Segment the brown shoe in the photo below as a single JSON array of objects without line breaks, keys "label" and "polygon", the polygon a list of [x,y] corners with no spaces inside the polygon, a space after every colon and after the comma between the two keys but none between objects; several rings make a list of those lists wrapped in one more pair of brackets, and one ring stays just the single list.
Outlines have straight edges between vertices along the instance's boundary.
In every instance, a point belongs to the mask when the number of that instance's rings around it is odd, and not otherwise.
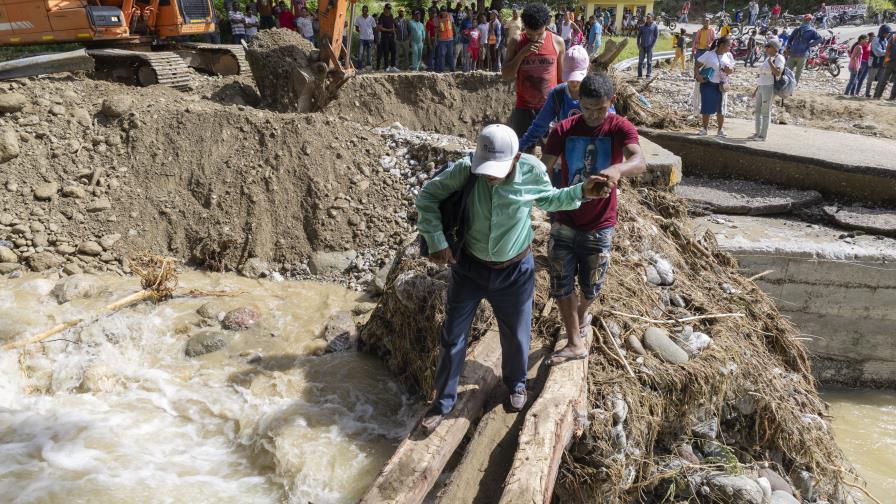
[{"label": "brown shoe", "polygon": [[527,393],[525,388],[510,394],[510,404],[511,410],[518,412],[522,410],[525,406],[527,401]]},{"label": "brown shoe", "polygon": [[440,413],[436,411],[430,410],[425,415],[421,422],[421,426],[427,433],[431,433],[441,424],[445,417],[445,415]]}]

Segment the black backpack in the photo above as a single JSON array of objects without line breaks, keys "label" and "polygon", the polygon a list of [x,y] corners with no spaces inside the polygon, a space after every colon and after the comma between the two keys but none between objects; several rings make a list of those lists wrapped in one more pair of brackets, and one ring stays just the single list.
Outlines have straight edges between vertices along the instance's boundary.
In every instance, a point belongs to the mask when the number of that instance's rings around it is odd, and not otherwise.
[{"label": "black backpack", "polygon": [[[463,248],[466,228],[465,211],[469,196],[478,178],[471,173],[462,188],[450,194],[440,202],[439,206],[444,236],[453,255],[456,260]],[[430,255],[427,242],[423,236],[418,236],[418,240],[421,256],[426,257]],[[442,166],[433,176],[434,178],[454,166],[455,162],[449,161]],[[472,153],[467,157],[472,164]]]}]

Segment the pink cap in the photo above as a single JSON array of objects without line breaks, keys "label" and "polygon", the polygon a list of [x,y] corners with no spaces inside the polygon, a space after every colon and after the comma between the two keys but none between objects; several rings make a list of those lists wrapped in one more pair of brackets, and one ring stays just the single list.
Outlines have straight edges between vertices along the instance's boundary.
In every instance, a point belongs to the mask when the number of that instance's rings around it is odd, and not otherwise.
[{"label": "pink cap", "polygon": [[582,81],[588,73],[590,63],[588,54],[584,47],[576,45],[569,48],[564,54],[562,63],[563,67],[562,76],[564,81]]}]

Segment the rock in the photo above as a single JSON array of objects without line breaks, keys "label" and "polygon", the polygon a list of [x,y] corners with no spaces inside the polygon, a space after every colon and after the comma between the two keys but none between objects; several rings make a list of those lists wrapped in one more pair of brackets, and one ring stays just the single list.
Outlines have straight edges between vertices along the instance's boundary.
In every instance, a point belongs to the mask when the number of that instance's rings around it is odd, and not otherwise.
[{"label": "rock", "polygon": [[251,308],[245,307],[240,307],[226,313],[221,323],[224,328],[229,330],[240,331],[249,329],[257,323],[259,318],[258,312]]},{"label": "rock", "polygon": [[86,208],[87,212],[94,213],[103,211],[111,208],[111,203],[109,199],[105,197],[99,197],[90,203]]},{"label": "rock", "polygon": [[662,285],[662,280],[656,268],[652,264],[645,267],[645,271],[647,282],[658,286]]},{"label": "rock", "polygon": [[771,486],[767,478],[759,477],[754,480],[760,487],[763,493],[763,502],[766,503],[770,502],[772,494]]},{"label": "rock", "polygon": [[646,355],[647,353],[641,343],[640,339],[634,334],[629,334],[626,339],[627,345],[632,351],[638,355]]},{"label": "rock", "polygon": [[3,213],[1,214],[0,215],[0,225],[7,226],[8,226],[14,222],[15,220],[14,216],[8,213]]},{"label": "rock", "polygon": [[43,271],[57,268],[61,266],[63,262],[61,258],[49,252],[43,251],[45,252],[38,252],[29,256],[28,261],[29,266],[35,271]]},{"label": "rock", "polygon": [[83,298],[89,298],[95,295],[98,289],[97,282],[90,276],[75,274],[59,281],[53,288],[50,295],[56,299],[57,303],[62,304],[66,303],[74,299]]},{"label": "rock", "polygon": [[681,295],[677,293],[673,293],[670,297],[670,301],[673,306],[680,308],[686,308],[686,303],[684,299]]},{"label": "rock", "polygon": [[683,443],[675,447],[675,452],[679,457],[688,462],[692,464],[699,464],[700,460],[693,451],[693,447],[688,443]]},{"label": "rock", "polygon": [[101,108],[101,113],[110,118],[117,118],[127,115],[133,109],[133,104],[130,98],[120,95],[116,95],[103,100]]},{"label": "rock", "polygon": [[372,312],[376,308],[377,304],[370,302],[363,302],[358,304],[352,308],[352,315],[357,316]]},{"label": "rock", "polygon": [[55,104],[57,105],[52,105],[49,109],[50,114],[57,116],[61,116],[66,114],[66,109],[63,105]]},{"label": "rock", "polygon": [[99,243],[103,250],[110,250],[114,246],[116,242],[120,240],[121,236],[120,234],[109,234],[101,237]]},{"label": "rock", "polygon": [[240,269],[240,273],[246,277],[255,279],[260,278],[266,275],[269,269],[269,265],[264,261],[257,257],[251,257],[244,263]]},{"label": "rock", "polygon": [[[10,129],[2,129],[0,132],[0,163],[4,163],[17,157],[20,153],[20,149],[18,136],[14,130]],[[10,187],[8,183],[7,188]]]},{"label": "rock", "polygon": [[644,346],[649,350],[653,351],[664,361],[676,364],[683,364],[689,362],[688,354],[672,341],[668,334],[665,330],[653,327],[649,327],[645,332],[644,337]]},{"label": "rock", "polygon": [[17,270],[22,266],[18,263],[4,262],[0,262],[0,274],[7,274]]},{"label": "rock", "polygon": [[771,504],[801,504],[800,501],[787,492],[779,490],[771,492]]},{"label": "rock", "polygon": [[43,232],[35,232],[32,238],[32,245],[35,247],[47,247],[49,244],[49,238],[47,233]]},{"label": "rock", "polygon": [[56,252],[63,255],[69,255],[73,254],[78,250],[74,246],[68,245],[59,245],[55,247]]},{"label": "rock", "polygon": [[84,199],[87,195],[85,190],[79,186],[67,186],[62,189],[62,196],[69,197],[77,199]]},{"label": "rock", "polygon": [[52,199],[58,191],[58,184],[50,182],[52,183],[46,183],[40,184],[34,187],[34,198],[38,200],[44,201]]},{"label": "rock", "polygon": [[205,303],[197,309],[197,314],[206,319],[215,320],[221,320],[226,312],[226,308],[222,303],[215,301],[211,301],[206,303]]},{"label": "rock", "polygon": [[791,473],[792,480],[802,499],[806,500],[810,502],[814,501],[816,496],[816,492],[815,488],[816,482],[815,476],[804,470],[798,470]]},{"label": "rock", "polygon": [[68,275],[76,275],[82,273],[83,271],[77,264],[71,263],[67,263],[63,268],[63,272]]},{"label": "rock", "polygon": [[309,268],[311,273],[317,275],[328,275],[341,273],[348,269],[357,257],[357,253],[353,250],[338,252],[317,252],[313,253],[309,261]]},{"label": "rock", "polygon": [[80,243],[77,249],[78,253],[90,256],[98,256],[103,253],[103,248],[97,242],[91,241],[87,241]]},{"label": "rock", "polygon": [[740,475],[717,474],[709,477],[705,480],[705,484],[712,490],[712,496],[721,497],[721,502],[735,504],[763,504],[763,495],[761,487],[754,481],[748,477]]},{"label": "rock", "polygon": [[340,311],[333,314],[327,321],[324,331],[323,336],[327,343],[327,352],[339,352],[354,348],[358,340],[358,332],[357,327],[350,313],[345,311]]},{"label": "rock", "polygon": [[0,246],[0,262],[9,263],[18,263],[18,257],[16,253],[10,249],[6,247]]},{"label": "rock", "polygon": [[769,481],[772,491],[782,491],[791,495],[793,494],[793,490],[789,483],[785,479],[772,469],[766,468],[759,469],[759,475],[765,478]]},{"label": "rock", "polygon": [[0,94],[0,113],[8,114],[21,111],[28,103],[27,99],[24,95],[17,93],[10,93],[6,93]]},{"label": "rock", "polygon": [[718,420],[709,408],[701,408],[697,413],[695,421],[691,429],[693,436],[700,439],[713,440],[718,436]]},{"label": "rock", "polygon": [[656,255],[651,258],[651,262],[657,273],[661,281],[660,285],[668,286],[674,284],[674,270],[671,264],[665,259],[657,255]]},{"label": "rock", "polygon": [[226,335],[216,330],[206,330],[198,333],[190,337],[187,342],[185,349],[185,355],[188,357],[195,357],[214,352],[223,348],[228,344],[228,339]]},{"label": "rock", "polygon": [[687,352],[688,356],[692,358],[696,356],[711,344],[712,342],[711,338],[706,334],[698,332],[692,332],[686,335],[682,335],[681,340],[681,348]]},{"label": "rock", "polygon": [[391,270],[391,264],[387,264],[378,270],[372,282],[373,289],[375,293],[380,294],[385,292],[387,280],[389,274]]}]

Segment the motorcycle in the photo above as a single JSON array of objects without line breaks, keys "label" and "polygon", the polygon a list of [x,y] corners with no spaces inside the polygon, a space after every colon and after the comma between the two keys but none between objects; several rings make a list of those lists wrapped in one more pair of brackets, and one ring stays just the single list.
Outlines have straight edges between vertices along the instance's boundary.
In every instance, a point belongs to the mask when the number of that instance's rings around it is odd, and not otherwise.
[{"label": "motorcycle", "polygon": [[748,36],[736,38],[733,41],[730,51],[736,62],[737,61],[742,61],[746,62],[752,52],[754,63],[761,60],[762,52],[760,48],[760,44],[757,42],[751,51],[748,47]]},{"label": "motorcycle", "polygon": [[789,12],[785,11],[780,16],[777,22],[779,27],[786,28],[791,27],[795,27],[800,26],[801,22],[800,20],[800,16],[790,14]]},{"label": "motorcycle", "polygon": [[843,58],[848,56],[850,43],[852,39],[848,39],[845,41],[839,41],[835,33],[831,30],[827,30],[829,36],[823,37],[822,41],[818,46],[818,50],[829,54],[829,57],[835,57],[838,59]]},{"label": "motorcycle", "polygon": [[819,51],[818,48],[813,48],[808,55],[805,68],[810,71],[825,70],[833,77],[837,77],[840,73],[840,67],[837,56],[832,56],[831,51]]},{"label": "motorcycle", "polygon": [[855,26],[861,26],[865,24],[865,18],[864,14],[854,13],[850,14],[850,13],[843,12],[839,14],[830,15],[827,24],[828,28],[834,28],[840,26],[850,25]]},{"label": "motorcycle", "polygon": [[674,31],[677,26],[677,19],[672,16],[667,15],[665,12],[661,12],[658,19],[658,22],[667,26],[670,31]]}]

